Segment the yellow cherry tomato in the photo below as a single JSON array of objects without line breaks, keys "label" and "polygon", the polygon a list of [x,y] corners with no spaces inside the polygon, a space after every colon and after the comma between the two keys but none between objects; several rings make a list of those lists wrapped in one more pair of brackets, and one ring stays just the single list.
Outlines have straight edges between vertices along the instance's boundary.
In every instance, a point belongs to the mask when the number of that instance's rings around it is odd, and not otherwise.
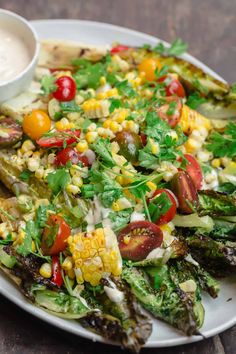
[{"label": "yellow cherry tomato", "polygon": [[24,133],[28,135],[31,139],[35,140],[39,139],[42,135],[50,130],[51,125],[51,121],[48,115],[44,111],[40,110],[33,110],[31,114],[25,116],[23,122],[23,129]]},{"label": "yellow cherry tomato", "polygon": [[156,78],[155,71],[156,69],[160,70],[162,66],[160,62],[157,58],[146,58],[139,64],[138,68],[139,74],[144,73],[147,81],[154,81]]}]

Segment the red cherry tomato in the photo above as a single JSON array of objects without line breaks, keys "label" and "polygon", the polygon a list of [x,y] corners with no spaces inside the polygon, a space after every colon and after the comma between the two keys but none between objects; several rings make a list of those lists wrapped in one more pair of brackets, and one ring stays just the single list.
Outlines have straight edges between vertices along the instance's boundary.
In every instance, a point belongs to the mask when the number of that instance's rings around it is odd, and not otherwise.
[{"label": "red cherry tomato", "polygon": [[166,96],[173,96],[175,95],[182,98],[186,97],[185,91],[183,86],[180,82],[180,81],[170,76],[167,76],[167,75],[158,79],[158,82],[162,82],[166,81]]},{"label": "red cherry tomato", "polygon": [[110,53],[114,55],[115,54],[119,53],[123,51],[125,51],[129,49],[129,47],[125,45],[120,45],[113,47],[110,51]]},{"label": "red cherry tomato", "polygon": [[148,221],[135,221],[137,222],[132,222],[122,230],[120,232],[118,236],[119,249],[123,258],[135,261],[143,260],[152,250],[158,247],[162,244],[163,239],[163,235],[161,229],[155,224]]},{"label": "red cherry tomato", "polygon": [[163,105],[157,108],[157,114],[159,118],[167,122],[171,128],[175,127],[179,122],[181,117],[182,109],[182,104],[181,99],[176,96],[172,96],[170,97],[166,97]]},{"label": "red cherry tomato", "polygon": [[159,189],[155,191],[152,197],[148,201],[148,203],[152,202],[152,201],[155,197],[164,193],[166,194],[172,204],[167,212],[163,215],[161,215],[159,219],[154,222],[158,225],[161,225],[170,222],[174,217],[175,216],[178,205],[178,201],[173,192],[168,189]]},{"label": "red cherry tomato", "polygon": [[84,166],[88,166],[89,165],[88,158],[77,152],[74,148],[68,147],[64,149],[63,149],[57,153],[56,162],[55,160],[56,165],[64,165],[64,166],[68,163],[66,162],[71,162],[71,163],[77,165],[80,161]]},{"label": "red cherry tomato", "polygon": [[76,91],[76,84],[74,80],[74,79],[69,76],[60,76],[55,82],[57,89],[52,93],[53,97],[60,101],[70,101],[75,97]]},{"label": "red cherry tomato", "polygon": [[63,282],[63,280],[61,272],[62,272],[59,259],[58,256],[52,256],[52,282],[60,288],[62,286]]},{"label": "red cherry tomato", "polygon": [[[200,166],[198,162],[194,156],[190,154],[184,154],[185,160],[186,158],[188,163],[186,166],[186,170],[192,179],[195,186],[197,190],[200,190],[202,186],[203,182],[203,174]],[[179,161],[182,161],[182,158],[179,158]],[[179,168],[179,172],[180,171],[183,169]]]},{"label": "red cherry tomato", "polygon": [[67,246],[66,240],[67,240],[71,233],[71,229],[62,217],[58,215],[51,215],[48,219],[43,233],[41,247],[44,255],[57,255],[58,253],[64,251]]},{"label": "red cherry tomato", "polygon": [[75,143],[80,136],[81,132],[80,130],[65,130],[63,131],[57,131],[54,136],[48,137],[43,137],[37,140],[36,141],[39,146],[46,148],[58,147],[62,147],[65,142],[68,145]]}]

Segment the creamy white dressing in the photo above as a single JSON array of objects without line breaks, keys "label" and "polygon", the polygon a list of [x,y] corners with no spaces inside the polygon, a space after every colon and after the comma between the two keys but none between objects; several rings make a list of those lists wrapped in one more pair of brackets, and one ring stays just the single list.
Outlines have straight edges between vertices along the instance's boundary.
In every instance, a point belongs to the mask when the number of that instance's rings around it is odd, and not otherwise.
[{"label": "creamy white dressing", "polygon": [[11,80],[26,68],[30,61],[30,56],[29,52],[22,39],[15,34],[7,30],[0,28],[0,83]]},{"label": "creamy white dressing", "polygon": [[109,286],[104,286],[104,290],[106,294],[112,302],[118,303],[124,300],[124,296],[123,292],[118,289],[117,288],[115,283],[108,278],[107,279]]}]

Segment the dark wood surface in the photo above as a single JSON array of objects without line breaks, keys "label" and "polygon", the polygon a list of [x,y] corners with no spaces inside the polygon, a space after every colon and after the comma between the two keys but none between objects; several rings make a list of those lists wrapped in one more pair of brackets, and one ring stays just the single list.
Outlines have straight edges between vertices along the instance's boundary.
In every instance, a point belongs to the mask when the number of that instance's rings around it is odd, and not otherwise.
[{"label": "dark wood surface", "polygon": [[[236,81],[236,0],[54,0],[0,0],[0,8],[14,11],[29,19],[52,18],[64,18],[83,19],[101,21],[120,25],[139,30],[157,36],[170,42],[178,36],[189,43],[189,52],[208,65],[230,82]],[[121,349],[90,342],[78,337],[71,336],[48,325],[27,314],[0,296],[0,354],[30,354],[37,353],[46,354],[75,353],[80,354],[105,353],[122,353]],[[221,334],[198,343],[173,348],[157,349],[148,349],[141,351],[145,353],[178,354],[236,354],[235,340],[236,336],[236,326]]]}]

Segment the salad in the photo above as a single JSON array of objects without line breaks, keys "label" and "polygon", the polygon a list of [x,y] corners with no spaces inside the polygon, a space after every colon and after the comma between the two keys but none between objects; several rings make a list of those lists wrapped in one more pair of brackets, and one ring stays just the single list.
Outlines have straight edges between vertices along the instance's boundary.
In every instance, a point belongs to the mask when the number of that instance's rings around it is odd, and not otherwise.
[{"label": "salad", "polygon": [[155,48],[147,45],[137,49],[116,43],[110,50],[99,48],[84,48],[67,43],[43,42],[41,56],[31,88],[19,96],[4,103],[0,107],[0,260],[0,268],[15,281],[25,296],[36,305],[55,315],[69,320],[76,319],[80,325],[109,339],[134,352],[138,352],[151,335],[153,318],[161,319],[187,335],[199,335],[204,322],[203,291],[214,299],[220,291],[219,278],[236,272],[236,87],[217,80],[179,57],[186,49],[186,44],[178,39],[168,49],[160,42]]}]

